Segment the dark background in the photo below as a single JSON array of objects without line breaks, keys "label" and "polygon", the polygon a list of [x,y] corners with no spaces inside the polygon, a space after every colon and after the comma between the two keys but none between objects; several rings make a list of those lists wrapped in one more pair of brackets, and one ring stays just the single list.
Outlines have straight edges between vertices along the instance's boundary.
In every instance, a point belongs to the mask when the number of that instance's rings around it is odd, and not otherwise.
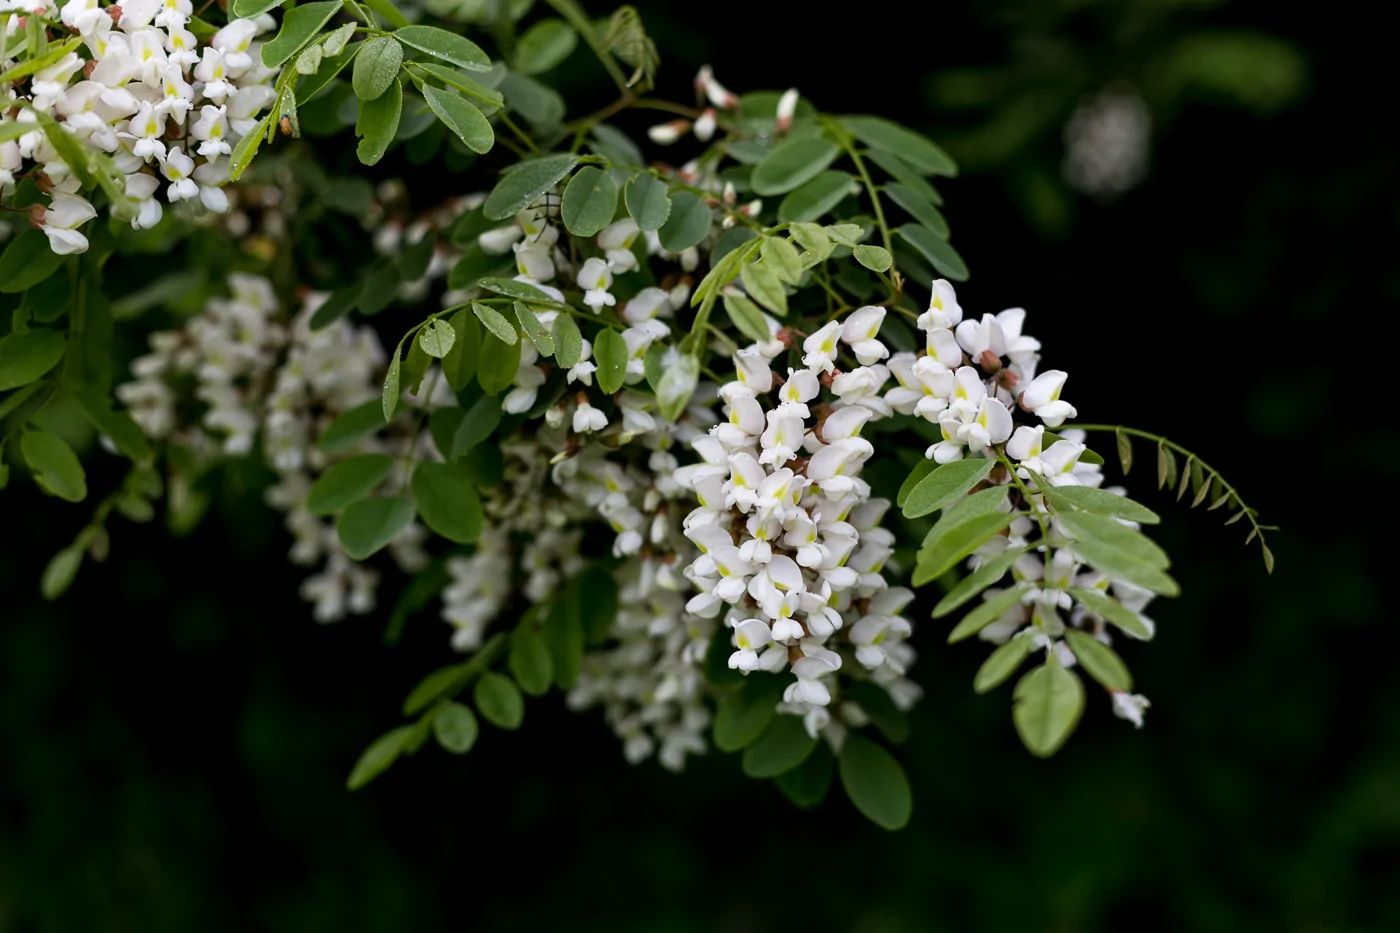
[{"label": "dark background", "polygon": [[[1155,493],[1146,449],[1129,485],[1160,512],[1184,596],[1155,605],[1158,639],[1126,654],[1153,707],[1141,733],[1114,719],[1097,699],[1068,747],[1047,763],[1024,754],[1009,723],[1007,691],[979,698],[969,689],[981,652],[945,646],[937,625],[924,626],[917,675],[928,691],[904,757],[917,795],[913,824],[893,836],[868,825],[840,798],[805,814],[713,753],[679,776],[627,765],[598,715],[567,715],[556,698],[531,704],[521,733],[488,732],[466,760],[428,750],[354,796],[341,785],[365,741],[392,725],[403,692],[442,657],[446,627],[425,614],[393,650],[380,645],[384,616],[318,628],[298,600],[277,517],[230,496],[191,538],[173,542],[157,527],[116,524],[110,561],[85,567],[73,592],[53,605],[36,598],[38,572],[87,514],[40,500],[24,482],[3,494],[0,641],[0,931],[141,930],[767,930],[1400,930],[1400,648],[1380,573],[1390,545],[1361,536],[1388,513],[1397,470],[1392,346],[1375,331],[1400,292],[1395,252],[1399,216],[1388,33],[1372,22],[1379,7],[1343,4],[939,4],[935,13],[875,2],[820,14],[793,3],[638,4],[663,51],[662,89],[684,97],[696,64],[712,60],[733,89],[796,85],[826,109],[877,111],[926,130],[964,157],[964,177],[942,185],[956,243],[974,272],[959,296],[976,313],[1024,303],[1050,363],[1072,372],[1068,395],[1089,421],[1121,421],[1171,434],[1220,467],[1280,531],[1272,579],[1240,531]],[[1057,189],[1064,101],[1120,78],[1144,82],[1184,36],[1234,31],[1280,39],[1304,66],[1283,99],[1252,107],[1227,94],[1172,92],[1154,102],[1152,169],[1140,188],[1105,204]],[[990,154],[968,135],[1027,87],[1051,91],[1021,109],[1050,108],[1045,126]],[[955,108],[937,77],[963,65],[982,68],[987,101]]]}]

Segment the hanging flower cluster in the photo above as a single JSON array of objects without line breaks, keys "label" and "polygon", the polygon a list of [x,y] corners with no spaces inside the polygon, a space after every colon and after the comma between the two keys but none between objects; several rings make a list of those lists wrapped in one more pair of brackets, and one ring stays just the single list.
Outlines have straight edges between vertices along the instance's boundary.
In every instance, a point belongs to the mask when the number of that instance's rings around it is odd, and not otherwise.
[{"label": "hanging flower cluster", "polygon": [[[301,589],[321,621],[370,612],[390,565],[411,578],[396,588],[387,636],[432,615],[455,653],[406,697],[407,721],[373,743],[349,778],[358,787],[429,738],[456,754],[475,744],[481,724],[517,729],[531,698],[557,689],[572,710],[600,709],[630,762],[653,758],[674,771],[714,747],[806,807],[821,800],[834,776],[865,815],[891,829],[909,819],[908,783],[886,744],[904,742],[921,688],[913,677],[917,616],[961,614],[949,640],[979,636],[995,647],[974,680],[980,693],[1017,673],[1011,719],[1032,753],[1051,754],[1071,733],[1084,705],[1082,672],[1106,689],[1114,713],[1141,726],[1147,705],[1113,647],[1117,636],[1150,639],[1149,600],[1176,592],[1165,555],[1141,533],[1157,515],[1104,484],[1103,462],[1088,446],[1061,370],[1044,368],[1021,309],[965,316],[951,281],[966,278],[933,187],[956,168],[935,142],[876,116],[822,114],[795,90],[738,95],[702,68],[690,102],[650,99],[656,52],[633,10],[619,11],[594,49],[619,84],[619,102],[565,124],[564,101],[538,79],[575,45],[513,43],[508,66],[453,29],[413,22],[388,0],[371,10],[334,1],[294,6],[276,24],[257,0],[235,0],[222,27],[196,20],[187,1],[0,3],[0,206],[33,222],[0,253],[5,292],[22,292],[0,349],[1,423],[20,422],[19,454],[43,490],[76,502],[87,494],[76,455],[37,419],[50,398],[73,389],[90,424],[135,464],[141,503],[122,512],[148,514],[162,468],[176,526],[198,518],[208,474],[237,458],[256,458],[271,474],[265,501],[284,513],[294,562],[316,568]],[[167,203],[196,200],[225,219],[191,228],[193,262],[122,303],[121,321],[176,294],[200,312],[151,334],[127,381],[73,371],[112,354],[113,303],[95,294],[108,254],[142,238],[118,227],[58,277],[59,254],[85,252],[94,185],[116,212],[131,200],[137,229],[157,225]],[[374,166],[396,145],[413,165],[438,161],[479,186],[428,205],[412,182],[333,176],[300,133],[300,120],[326,134],[354,120],[358,160]],[[1221,477],[1179,446],[1154,436],[1164,483],[1266,530]],[[107,506],[46,573],[45,591],[62,591],[86,554],[105,550]],[[679,157],[658,163],[606,119],[631,105],[667,112],[644,139]],[[270,171],[222,191],[257,156]],[[1130,429],[1116,429],[1121,464],[1131,466]],[[521,158],[492,151],[498,132]]]},{"label": "hanging flower cluster", "polygon": [[[105,5],[97,0],[71,0],[61,5],[0,0],[0,11],[20,11],[56,44],[59,32],[76,33],[36,61],[47,63],[0,91],[0,111],[13,111],[16,122],[33,128],[14,139],[0,141],[0,196],[31,172],[49,201],[32,209],[32,222],[45,233],[55,254],[86,252],[89,242],[81,228],[98,214],[84,192],[87,175],[98,174],[113,186],[111,194],[130,203],[132,227],[149,229],[161,221],[165,204],[196,200],[213,212],[227,211],[228,158],[240,138],[254,130],[260,113],[273,102],[276,71],[262,66],[256,37],[275,25],[271,16],[232,20],[201,43],[191,31],[191,0],[141,0]],[[6,18],[0,39],[0,74],[16,63],[2,51],[26,49],[25,18]],[[63,144],[76,142],[82,165],[71,165],[74,150]]]}]

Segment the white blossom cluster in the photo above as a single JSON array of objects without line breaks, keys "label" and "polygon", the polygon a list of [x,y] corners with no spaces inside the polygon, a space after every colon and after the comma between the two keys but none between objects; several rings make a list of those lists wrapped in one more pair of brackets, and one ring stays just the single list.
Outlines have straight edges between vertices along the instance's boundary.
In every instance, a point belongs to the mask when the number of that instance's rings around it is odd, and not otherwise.
[{"label": "white blossom cluster", "polygon": [[[306,503],[311,484],[336,458],[371,452],[427,457],[426,444],[411,451],[407,435],[370,438],[332,456],[317,448],[317,438],[338,415],[377,397],[385,353],[373,331],[341,321],[313,331],[308,321],[326,295],[308,293],[299,314],[289,322],[270,283],[261,277],[234,273],[229,279],[230,297],[213,299],[182,328],[150,335],[151,352],[133,361],[133,380],[117,387],[117,395],[143,430],[153,438],[174,441],[208,464],[258,451],[278,478],[268,492],[268,502],[286,513],[286,524],[294,539],[289,557],[298,565],[322,567],[302,585],[302,595],[314,605],[315,618],[324,622],[373,609],[377,572],[348,558],[339,542],[332,520],[309,513]],[[389,545],[392,555],[403,570],[420,570],[428,562],[421,546],[425,530],[414,523]],[[191,397],[202,409],[197,423],[185,424],[180,413]]]},{"label": "white blossom cluster", "polygon": [[[698,591],[686,608],[701,617],[722,616],[735,648],[728,664],[742,671],[790,671],[794,678],[783,693],[782,711],[801,715],[812,734],[829,726],[835,676],[852,657],[868,676],[885,686],[897,704],[908,709],[920,690],[904,676],[915,655],[906,641],[913,627],[900,613],[914,595],[909,590],[890,586],[881,572],[893,549],[894,537],[879,524],[890,502],[874,497],[859,472],[876,448],[859,434],[868,422],[890,415],[890,406],[878,393],[889,377],[888,350],[877,337],[886,310],[869,305],[854,312],[844,321],[831,321],[804,340],[800,366],[775,374],[774,367],[788,352],[790,341],[778,338],[741,349],[734,355],[735,379],[719,389],[727,418],[691,444],[702,462],[679,469],[676,479],[693,489],[700,504],[684,520],[685,533],[702,552],[686,571]],[[837,367],[843,346],[860,364],[844,371]]]},{"label": "white blossom cluster", "polygon": [[[42,119],[52,119],[102,158],[108,159],[133,207],[132,227],[149,229],[162,219],[165,203],[198,201],[211,211],[226,212],[229,203],[223,191],[233,146],[256,126],[259,114],[273,102],[276,71],[262,66],[257,36],[276,25],[271,16],[232,20],[201,45],[191,30],[192,0],[134,0],[105,6],[98,0],[70,0],[59,7],[54,0],[0,0],[0,12],[23,13],[4,19],[3,49],[25,49],[24,18],[37,16],[77,34],[81,44],[28,78],[27,90],[15,84],[0,90],[0,112],[36,129],[0,145],[0,195],[32,168],[50,202],[34,211],[33,223],[46,234],[54,253],[84,253],[89,241],[80,228],[98,213],[84,195],[80,171],[67,163],[43,128]],[[0,53],[0,73],[15,64]]]},{"label": "white blossom cluster", "polygon": [[[929,307],[916,321],[926,337],[923,352],[894,354],[888,364],[899,385],[884,395],[884,401],[896,412],[918,416],[938,425],[942,440],[929,447],[925,455],[943,464],[966,456],[995,457],[1000,449],[1013,464],[1023,485],[1035,477],[1054,485],[1102,486],[1103,478],[1099,465],[1083,459],[1087,450],[1081,432],[1067,431],[1046,444],[1046,431],[1077,415],[1073,406],[1059,397],[1068,375],[1060,370],[1038,371],[1040,343],[1023,332],[1025,312],[1018,308],[975,319],[965,317],[950,282],[933,282]],[[1026,585],[1021,599],[979,635],[998,644],[1014,637],[1030,637],[1037,648],[1056,651],[1064,666],[1074,665],[1075,657],[1061,639],[1067,625],[1085,629],[1107,643],[1110,637],[1107,625],[1068,594],[1074,586],[1101,591],[1112,588],[1115,598],[1139,615],[1152,598],[1151,592],[1095,571],[1084,570],[1071,542],[1058,529],[1040,494],[1027,484],[1022,494],[1030,514],[1012,518],[1007,535],[995,537],[969,559],[973,569],[1002,552],[1041,541],[1013,563],[1011,583]],[[1140,696],[1114,692],[1114,711],[1140,726],[1147,700]],[[983,599],[996,598],[1005,588],[989,588]],[[1017,414],[1038,423],[1013,425]],[[1003,472],[994,482],[1010,484],[1015,480]],[[1153,630],[1150,619],[1139,616],[1149,634]]]}]

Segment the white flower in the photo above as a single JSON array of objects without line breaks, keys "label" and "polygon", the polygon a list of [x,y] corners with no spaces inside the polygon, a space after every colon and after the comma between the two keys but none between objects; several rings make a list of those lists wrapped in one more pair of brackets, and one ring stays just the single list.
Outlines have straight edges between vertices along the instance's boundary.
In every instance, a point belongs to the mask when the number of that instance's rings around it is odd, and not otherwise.
[{"label": "white flower", "polygon": [[1112,694],[1113,709],[1116,716],[1129,721],[1137,728],[1141,728],[1144,723],[1144,713],[1151,704],[1144,695],[1115,691]]},{"label": "white flower", "polygon": [[1049,427],[1059,427],[1066,419],[1075,417],[1078,413],[1073,406],[1059,398],[1068,374],[1059,370],[1050,370],[1036,376],[1020,395],[1019,399],[1021,406],[1033,412]]},{"label": "white flower", "polygon": [[859,362],[863,365],[870,365],[888,357],[890,351],[876,338],[887,311],[879,306],[865,306],[852,313],[843,324],[841,332],[841,340],[851,346]]},{"label": "white flower", "polygon": [[167,192],[167,198],[171,203],[199,196],[199,188],[191,176],[194,169],[194,162],[177,146],[170,149],[161,163],[161,172],[170,183]]},{"label": "white flower", "polygon": [[612,283],[612,274],[605,259],[595,258],[586,259],[577,276],[577,282],[580,288],[585,290],[584,303],[595,311],[599,311],[602,307],[615,305],[616,298],[608,291]]},{"label": "white flower", "polygon": [[962,310],[957,300],[954,288],[946,279],[937,279],[931,285],[932,292],[928,309],[917,320],[918,326],[926,330],[937,328],[955,328],[962,319]]},{"label": "white flower", "polygon": [[654,143],[661,145],[668,145],[674,143],[690,129],[690,120],[678,119],[655,125],[648,129],[648,138]]},{"label": "white flower", "polygon": [[805,339],[803,345],[804,354],[803,361],[804,365],[814,370],[819,369],[829,373],[835,369],[835,359],[837,352],[837,342],[841,332],[841,322],[831,321]]},{"label": "white flower", "polygon": [[734,643],[738,649],[729,656],[728,663],[730,668],[748,672],[759,668],[759,652],[766,648],[772,641],[772,634],[768,625],[760,619],[750,618],[742,621],[735,628]]},{"label": "white flower", "polygon": [[190,128],[190,136],[200,142],[197,152],[211,162],[216,161],[219,155],[228,155],[232,150],[227,140],[226,107],[205,105],[200,110],[200,116]]},{"label": "white flower", "polygon": [[799,98],[799,91],[795,88],[789,88],[780,98],[776,109],[775,126],[777,133],[781,134],[786,133],[792,123]]},{"label": "white flower", "polygon": [[605,414],[585,401],[580,401],[573,414],[572,425],[575,433],[584,433],[600,431],[607,427],[608,422]]},{"label": "white flower", "polygon": [[739,100],[737,96],[722,86],[714,77],[712,70],[709,65],[703,65],[695,77],[695,86],[698,92],[704,95],[709,101],[712,106],[723,109],[728,109],[738,105]]}]

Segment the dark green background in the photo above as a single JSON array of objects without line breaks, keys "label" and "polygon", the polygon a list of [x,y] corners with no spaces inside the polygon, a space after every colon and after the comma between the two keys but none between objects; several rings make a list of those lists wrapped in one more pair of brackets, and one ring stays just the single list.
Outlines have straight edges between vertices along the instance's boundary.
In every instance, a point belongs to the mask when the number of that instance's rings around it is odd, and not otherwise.
[{"label": "dark green background", "polygon": [[487,733],[467,760],[428,751],[353,796],[341,784],[365,741],[392,725],[401,694],[443,655],[446,627],[425,615],[394,650],[380,646],[383,616],[318,628],[300,604],[277,517],[240,499],[233,483],[210,522],[179,543],[155,527],[115,526],[111,560],[84,569],[73,592],[54,605],[36,599],[36,575],[87,514],[40,498],[22,481],[0,499],[0,892],[0,931],[377,930],[1156,930],[1400,930],[1400,710],[1393,611],[1380,574],[1395,545],[1362,534],[1388,521],[1396,478],[1394,347],[1373,330],[1400,293],[1394,249],[1399,218],[1389,35],[1373,21],[1379,6],[1336,4],[1189,5],[1140,29],[1120,28],[1142,4],[939,5],[936,15],[874,2],[819,16],[795,4],[641,4],[665,54],[664,88],[684,96],[696,64],[710,60],[734,89],[796,85],[826,108],[883,112],[944,138],[952,119],[930,103],[928,76],[953,65],[1003,66],[1047,41],[1080,50],[1079,66],[1035,80],[1050,87],[1130,74],[1160,46],[1191,30],[1237,28],[1286,38],[1307,62],[1305,87],[1267,115],[1201,94],[1163,112],[1145,185],[1110,205],[1057,195],[1069,214],[1031,217],[1018,183],[1058,171],[1059,137],[1046,133],[943,187],[956,242],[974,272],[962,302],[976,313],[1024,303],[1049,363],[1072,372],[1068,395],[1090,421],[1124,421],[1171,434],[1219,466],[1282,531],[1274,538],[1279,570],[1269,579],[1237,527],[1172,506],[1144,470],[1129,483],[1168,519],[1161,529],[1185,595],[1156,605],[1157,641],[1125,649],[1152,709],[1141,733],[1112,718],[1097,696],[1069,747],[1048,763],[1026,756],[1008,723],[1009,694],[972,695],[978,648],[944,646],[939,624],[922,628],[917,676],[927,689],[905,757],[917,797],[913,824],[894,836],[870,827],[841,799],[804,814],[714,753],[678,777],[625,763],[598,715],[567,715],[556,698],[531,704],[520,734]]}]

